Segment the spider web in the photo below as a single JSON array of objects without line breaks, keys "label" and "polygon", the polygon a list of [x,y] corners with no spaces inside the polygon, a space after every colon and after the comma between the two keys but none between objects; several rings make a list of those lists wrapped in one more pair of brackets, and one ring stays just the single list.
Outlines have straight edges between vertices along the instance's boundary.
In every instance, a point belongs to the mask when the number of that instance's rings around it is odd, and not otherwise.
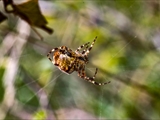
[{"label": "spider web", "polygon": [[[13,106],[13,114],[18,112],[14,109],[18,106],[22,109],[24,114],[28,114],[37,118],[38,116],[43,117],[54,118],[55,116],[60,119],[70,118],[75,119],[114,119],[137,118],[141,119],[150,118],[160,118],[158,111],[160,111],[159,103],[158,103],[160,96],[158,92],[160,83],[159,80],[159,62],[158,51],[159,45],[157,41],[160,39],[157,25],[158,25],[159,11],[160,6],[155,6],[160,4],[159,1],[127,1],[123,0],[119,1],[110,1],[102,2],[94,0],[83,1],[79,0],[75,1],[69,0],[65,2],[59,0],[53,2],[49,1],[49,4],[44,4],[46,1],[41,1],[41,8],[47,6],[43,14],[50,12],[54,15],[54,22],[49,24],[54,28],[56,33],[52,36],[43,35],[46,37],[45,42],[39,41],[29,40],[20,58],[20,65],[15,84],[16,92],[16,99],[20,104]],[[96,82],[106,82],[111,81],[111,83],[105,86],[95,86],[78,77],[76,72],[70,75],[63,74],[46,57],[48,51],[53,48],[64,45],[75,51],[78,46],[88,42],[92,42],[96,35],[98,38],[89,56],[89,62],[86,68],[86,74],[89,76],[94,76],[95,68],[99,69],[96,78]],[[28,109],[27,113],[24,109]],[[154,100],[154,106],[152,103]]]}]

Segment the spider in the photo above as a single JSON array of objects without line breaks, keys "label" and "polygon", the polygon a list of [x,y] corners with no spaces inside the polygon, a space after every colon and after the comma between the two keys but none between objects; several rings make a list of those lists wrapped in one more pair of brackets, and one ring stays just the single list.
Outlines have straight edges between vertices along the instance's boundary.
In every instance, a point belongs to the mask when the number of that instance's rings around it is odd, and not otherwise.
[{"label": "spider", "polygon": [[[99,83],[95,81],[94,80],[98,70],[97,67],[95,73],[93,77],[87,77],[85,71],[85,66],[88,62],[88,55],[92,48],[97,38],[96,36],[95,38],[90,46],[89,48],[89,46],[90,42],[87,42],[87,43],[80,46],[74,51],[73,51],[69,48],[65,46],[63,46],[56,48],[52,49],[47,55],[48,59],[63,72],[67,74],[71,74],[72,72],[76,71],[78,72],[78,76],[85,80],[86,80],[91,83],[97,85],[104,85],[109,83],[111,82]],[[84,46],[85,48],[82,52],[80,51]],[[52,56],[50,55],[53,54]]]}]

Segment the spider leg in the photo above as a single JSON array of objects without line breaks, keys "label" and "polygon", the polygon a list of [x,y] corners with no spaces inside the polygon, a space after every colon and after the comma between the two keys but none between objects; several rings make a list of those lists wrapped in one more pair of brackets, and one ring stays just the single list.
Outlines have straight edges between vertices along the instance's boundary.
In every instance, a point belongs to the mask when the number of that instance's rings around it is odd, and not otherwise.
[{"label": "spider leg", "polygon": [[86,47],[82,52],[82,54],[84,54],[88,48],[89,46],[88,44]]},{"label": "spider leg", "polygon": [[109,82],[111,81],[103,83],[99,83],[95,81],[94,80],[98,70],[97,67],[95,73],[93,77],[88,77],[86,76],[84,68],[80,71],[82,72],[77,72],[79,73],[78,76],[80,76],[82,78],[95,85],[100,85],[98,86],[109,84],[107,83],[111,83]]},{"label": "spider leg", "polygon": [[85,55],[87,56],[91,50],[97,38],[97,36],[96,36],[91,45],[84,54]]},{"label": "spider leg", "polygon": [[89,44],[91,42],[87,42],[87,43],[80,46],[79,46],[75,52],[77,53],[78,52],[85,46]]},{"label": "spider leg", "polygon": [[59,48],[56,48],[52,49],[52,50],[48,52],[47,56],[50,61],[52,62],[52,59],[50,58],[50,54],[57,50]]}]

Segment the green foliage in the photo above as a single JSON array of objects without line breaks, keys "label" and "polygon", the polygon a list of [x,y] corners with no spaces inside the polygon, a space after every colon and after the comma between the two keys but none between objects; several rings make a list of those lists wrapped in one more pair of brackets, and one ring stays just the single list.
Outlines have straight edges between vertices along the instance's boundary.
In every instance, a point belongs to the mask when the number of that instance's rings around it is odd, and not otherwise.
[{"label": "green foliage", "polygon": [[39,120],[40,119],[46,119],[47,116],[45,111],[44,110],[40,110],[38,111],[33,115],[33,119]]},{"label": "green foliage", "polygon": [[[159,94],[160,85],[159,42],[160,38],[159,33],[159,27],[160,13],[159,9],[160,3],[156,1],[129,0],[108,0],[104,1],[100,0],[94,0],[62,1],[58,0],[56,1],[44,1],[47,3],[42,7],[53,5],[50,7],[46,7],[47,11],[44,10],[43,13],[49,21],[49,27],[54,29],[55,31],[53,35],[44,34],[44,31],[38,31],[43,37],[45,41],[41,41],[32,32],[27,40],[27,44],[24,48],[20,57],[18,64],[19,67],[16,76],[16,80],[14,84],[16,91],[16,95],[15,100],[22,105],[20,108],[27,111],[34,119],[46,119],[49,114],[47,110],[50,110],[52,114],[60,115],[55,113],[60,109],[67,108],[77,108],[87,112],[93,115],[97,118],[120,119],[160,119],[160,92]],[[96,78],[96,82],[102,82],[111,81],[111,83],[105,86],[95,86],[78,77],[76,72],[70,75],[63,73],[47,59],[47,53],[53,48],[61,46],[66,46],[74,50],[81,45],[87,42],[91,42],[96,36],[98,36],[97,40],[89,56],[89,62],[86,67],[86,74],[89,76],[93,76],[96,67],[98,71]],[[17,35],[15,27],[17,19],[13,18],[11,22],[11,20],[0,24],[1,34],[0,38],[2,39],[6,37],[8,33],[13,32]],[[0,101],[3,101],[3,97],[5,90],[2,79],[6,68],[0,68],[0,97]],[[40,103],[41,98],[40,91],[42,89],[47,97],[42,103],[48,103],[45,107]],[[10,57],[13,45],[2,58],[7,61]],[[35,13],[33,12],[31,17],[35,20],[42,18],[36,17]],[[16,117],[14,116],[11,110],[6,118]],[[43,23],[32,21],[33,25],[40,25]],[[30,14],[22,14],[21,18],[25,15],[30,18]],[[4,40],[0,40],[2,45]],[[15,23],[11,27],[11,23]],[[45,21],[43,17],[42,21]]]},{"label": "green foliage", "polygon": [[34,92],[29,89],[29,88],[25,86],[21,86],[20,89],[18,89],[16,94],[17,98],[20,102],[26,106],[31,106],[35,108],[37,108],[39,106],[39,102],[37,101],[39,101]]}]

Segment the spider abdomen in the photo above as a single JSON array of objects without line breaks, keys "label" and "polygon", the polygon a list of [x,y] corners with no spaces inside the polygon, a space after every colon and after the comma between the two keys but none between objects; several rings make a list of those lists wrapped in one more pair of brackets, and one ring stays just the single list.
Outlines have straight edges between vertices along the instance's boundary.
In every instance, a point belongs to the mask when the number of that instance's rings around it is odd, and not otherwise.
[{"label": "spider abdomen", "polygon": [[60,54],[58,50],[57,52],[54,53],[54,57],[53,58],[55,62],[54,63],[60,70],[68,74],[71,74],[74,70],[74,64],[75,58],[74,57],[70,57],[66,54]]}]

